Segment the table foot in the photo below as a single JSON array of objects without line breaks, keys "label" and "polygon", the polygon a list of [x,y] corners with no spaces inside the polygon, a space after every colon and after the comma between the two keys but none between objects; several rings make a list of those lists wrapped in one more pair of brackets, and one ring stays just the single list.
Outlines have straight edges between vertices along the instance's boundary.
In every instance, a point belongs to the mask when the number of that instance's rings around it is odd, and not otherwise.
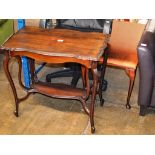
[{"label": "table foot", "polygon": [[130,104],[126,104],[126,109],[131,109],[131,105]]},{"label": "table foot", "polygon": [[15,116],[18,117],[19,117],[19,115],[18,111],[15,110],[14,113]]},{"label": "table foot", "polygon": [[91,133],[95,133],[95,127],[93,127],[95,126],[91,127]]}]

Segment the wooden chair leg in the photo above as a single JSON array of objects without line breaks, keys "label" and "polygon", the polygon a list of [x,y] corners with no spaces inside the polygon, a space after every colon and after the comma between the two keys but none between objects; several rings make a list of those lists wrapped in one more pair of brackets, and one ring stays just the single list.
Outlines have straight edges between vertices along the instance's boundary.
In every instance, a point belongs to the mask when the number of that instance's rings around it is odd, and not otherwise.
[{"label": "wooden chair leg", "polygon": [[129,82],[129,86],[127,99],[126,108],[129,109],[131,108],[131,106],[129,102],[130,102],[130,99],[134,84],[136,72],[136,69],[128,69],[128,68],[124,71],[126,71],[126,73],[128,76],[130,80]]}]

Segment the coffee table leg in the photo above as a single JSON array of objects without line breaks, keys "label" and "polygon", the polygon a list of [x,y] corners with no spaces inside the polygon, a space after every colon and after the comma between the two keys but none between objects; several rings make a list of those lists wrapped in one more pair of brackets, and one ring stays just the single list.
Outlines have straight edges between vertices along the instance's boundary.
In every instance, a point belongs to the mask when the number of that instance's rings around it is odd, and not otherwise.
[{"label": "coffee table leg", "polygon": [[93,62],[92,65],[91,70],[93,77],[93,82],[92,93],[91,97],[90,112],[90,117],[91,131],[93,134],[95,132],[94,117],[94,107],[96,95],[98,82],[98,75],[97,66],[97,62]]}]

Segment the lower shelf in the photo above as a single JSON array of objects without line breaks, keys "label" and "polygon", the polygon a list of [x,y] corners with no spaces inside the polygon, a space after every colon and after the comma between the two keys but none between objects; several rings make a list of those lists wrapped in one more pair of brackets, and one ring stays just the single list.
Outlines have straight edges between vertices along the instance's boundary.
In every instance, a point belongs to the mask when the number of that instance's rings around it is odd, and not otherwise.
[{"label": "lower shelf", "polygon": [[[39,81],[40,82],[35,83],[32,87],[33,88],[33,92],[35,92],[43,94],[51,97],[60,98],[77,99],[81,98],[85,99],[86,97],[86,91],[85,89],[77,88],[73,87],[69,85],[57,83],[47,83]],[[32,91],[31,89],[30,91]]]}]

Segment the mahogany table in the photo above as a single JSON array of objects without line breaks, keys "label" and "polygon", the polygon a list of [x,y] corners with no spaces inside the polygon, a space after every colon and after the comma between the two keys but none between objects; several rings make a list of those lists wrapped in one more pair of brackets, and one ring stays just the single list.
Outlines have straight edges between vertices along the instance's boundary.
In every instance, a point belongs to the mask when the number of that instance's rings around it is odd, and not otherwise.
[{"label": "mahogany table", "polygon": [[[18,118],[19,104],[20,102],[28,98],[31,93],[40,93],[52,97],[56,98],[73,99],[81,101],[84,111],[89,115],[91,127],[91,132],[93,133],[95,132],[94,119],[94,106],[97,89],[98,83],[100,83],[99,76],[97,68],[98,63],[104,54],[107,46],[107,37],[101,33],[93,32],[82,32],[73,30],[61,29],[54,29],[48,30],[35,27],[25,27],[12,36],[1,48],[5,51],[4,65],[4,69],[12,89],[15,101],[16,109],[15,114]],[[61,63],[72,62],[77,63],[81,65],[83,84],[83,88],[74,88],[68,85],[57,83],[48,83],[39,81],[35,72],[35,60],[48,63]],[[14,57],[18,60],[19,68],[18,77],[20,86],[27,92],[26,96],[19,98],[13,81],[11,75],[9,71],[9,62],[12,57]],[[21,60],[22,55],[28,57],[30,68],[31,84],[30,88],[25,87],[22,82],[21,77],[21,67],[22,69]],[[88,70],[91,70],[93,77],[93,86],[91,89],[89,83]],[[87,99],[91,94],[91,101],[90,106],[91,107],[87,108],[86,103]],[[99,95],[102,103],[102,91],[103,90],[99,89]],[[105,70],[105,64],[104,67]]]}]

